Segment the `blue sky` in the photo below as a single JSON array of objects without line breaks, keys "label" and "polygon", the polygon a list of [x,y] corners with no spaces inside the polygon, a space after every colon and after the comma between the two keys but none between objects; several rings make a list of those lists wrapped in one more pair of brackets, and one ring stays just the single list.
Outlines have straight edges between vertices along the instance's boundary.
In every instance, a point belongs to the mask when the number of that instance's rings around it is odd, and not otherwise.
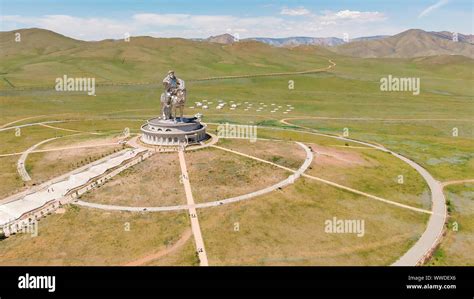
[{"label": "blue sky", "polygon": [[1,0],[1,31],[35,27],[49,29],[76,38],[87,40],[98,40],[106,38],[123,38],[127,33],[133,36],[142,35],[149,35],[157,37],[178,37],[193,38],[206,37],[228,32],[241,38],[260,36],[271,37],[304,36],[325,37],[333,36],[342,37],[346,33],[350,38],[382,34],[395,34],[408,29],[417,28],[429,31],[440,31],[444,30],[469,34],[473,33],[473,1],[461,0],[412,0],[320,1],[302,1],[237,0],[233,1],[213,0],[202,1],[180,0],[169,1],[105,0],[70,0],[66,1],[44,0]]}]

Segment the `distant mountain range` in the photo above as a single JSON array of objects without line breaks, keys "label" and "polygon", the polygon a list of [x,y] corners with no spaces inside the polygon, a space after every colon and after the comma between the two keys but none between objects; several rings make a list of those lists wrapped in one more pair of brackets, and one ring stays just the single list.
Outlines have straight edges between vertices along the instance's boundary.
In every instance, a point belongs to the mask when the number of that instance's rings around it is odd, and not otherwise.
[{"label": "distant mountain range", "polygon": [[[249,38],[249,40],[253,40],[265,43],[273,46],[280,47],[291,47],[303,45],[309,45],[332,46],[337,46],[346,43],[343,39],[335,37],[328,37],[324,38],[314,37],[299,37],[277,38],[271,38],[257,37],[255,38]],[[381,39],[389,36],[381,35],[377,36],[360,37],[350,40],[349,42],[355,41],[368,40],[372,40]]]},{"label": "distant mountain range", "polygon": [[235,37],[231,35],[226,33],[227,34],[224,34],[216,36],[212,36],[206,39],[205,40],[205,41],[223,44],[230,44],[234,42],[239,41]]},{"label": "distant mountain range", "polygon": [[451,33],[447,32],[426,32],[422,30],[415,29],[411,29],[390,37],[386,37],[381,39],[356,41],[344,44],[331,48],[331,50],[344,55],[367,58],[378,58],[382,57],[403,58],[408,58],[439,55],[462,55],[467,57],[474,58],[473,36],[458,34],[458,41],[453,41],[453,37]]},{"label": "distant mountain range", "polygon": [[316,37],[297,37],[277,38],[273,38],[257,37],[255,38],[250,38],[247,40],[252,40],[268,44],[272,46],[281,47],[291,47],[303,45],[315,45],[330,46],[334,46],[339,45],[344,43],[343,39],[335,37],[320,38]]},{"label": "distant mountain range", "polygon": [[[474,58],[473,44],[474,42],[474,35],[457,34],[457,42],[453,37],[453,33],[445,31],[439,32],[428,32],[417,29],[411,29],[392,36],[384,35],[361,37],[352,39],[347,42],[340,38],[334,37],[300,37],[272,38],[258,37],[245,39],[264,43],[276,47],[318,46],[322,46],[326,47],[330,50],[344,55],[367,58],[385,57],[406,58],[439,55],[461,55]],[[231,34],[225,34],[208,38],[207,41],[225,44],[233,43],[237,41]]]},{"label": "distant mountain range", "polygon": [[[193,42],[228,45],[240,42],[240,49],[251,48],[256,44],[280,48],[311,47],[318,48],[318,52],[336,53],[348,56],[367,58],[410,58],[443,55],[460,55],[474,59],[474,35],[457,34],[457,41],[453,40],[453,34],[447,31],[435,32],[428,32],[417,29],[411,29],[392,36],[379,35],[356,38],[346,42],[336,37],[301,37],[271,38],[259,37],[240,40],[229,34],[224,34],[210,37],[206,39],[192,39]],[[22,32],[22,43],[24,50],[31,54],[36,53],[38,54],[64,50],[73,48],[80,44],[94,44],[115,43],[119,40],[106,40],[95,42],[88,42],[77,40],[43,29],[19,29],[14,32]],[[5,38],[12,32],[0,32],[0,51],[6,55],[17,53],[18,48],[11,45],[7,46]],[[138,44],[159,44],[171,39],[147,37],[132,37]],[[186,39],[172,39],[177,41]]]}]

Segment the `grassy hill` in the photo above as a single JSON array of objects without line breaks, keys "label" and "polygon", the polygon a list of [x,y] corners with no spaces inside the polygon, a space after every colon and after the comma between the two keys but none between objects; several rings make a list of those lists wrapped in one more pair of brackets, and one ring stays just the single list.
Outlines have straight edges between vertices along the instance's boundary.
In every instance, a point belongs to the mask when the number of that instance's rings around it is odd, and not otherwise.
[{"label": "grassy hill", "polygon": [[336,52],[341,54],[358,57],[372,58],[377,57],[388,57],[405,58],[426,56],[439,55],[461,55],[474,58],[474,45],[464,41],[453,42],[450,36],[437,33],[431,33],[416,29],[412,29],[396,35],[382,39],[374,40],[358,41],[349,43],[332,48]]},{"label": "grassy hill", "polygon": [[[23,151],[42,140],[67,133],[61,129],[100,133],[114,137],[128,127],[132,133],[138,133],[145,120],[158,115],[161,87],[152,84],[116,86],[97,85],[96,96],[89,96],[83,92],[57,92],[52,89],[56,77],[92,76],[98,83],[143,82],[160,83],[165,73],[172,68],[187,82],[188,95],[185,112],[187,116],[202,113],[210,133],[217,127],[211,123],[224,122],[273,126],[269,128],[258,127],[258,137],[296,141],[340,149],[345,146],[341,141],[290,130],[279,121],[285,118],[292,124],[314,129],[324,133],[341,134],[348,128],[351,138],[379,143],[421,164],[440,181],[472,178],[474,166],[473,85],[474,60],[463,55],[441,55],[411,58],[398,58],[400,48],[411,55],[430,46],[431,37],[410,44],[409,39],[368,41],[377,43],[387,56],[383,58],[365,58],[346,56],[315,46],[301,46],[293,48],[278,48],[254,41],[225,44],[179,39],[166,39],[147,37],[132,37],[130,42],[111,40],[92,42],[77,41],[44,29],[21,30],[21,43],[14,42],[15,32],[0,32],[0,126],[15,126],[31,122],[62,120],[55,129],[38,125],[22,128],[20,137],[11,130],[0,131],[1,154]],[[238,257],[260,254],[253,264],[292,256],[296,248],[305,250],[300,256],[316,264],[388,264],[405,251],[423,229],[426,219],[417,214],[400,214],[400,210],[317,183],[303,180],[289,187],[254,201],[249,201],[214,214],[200,214],[203,233],[215,263],[232,263],[224,257],[235,256],[231,243],[244,250]],[[124,220],[132,222],[139,236],[154,235],[156,239],[142,238],[138,241],[123,233],[123,215],[110,215],[105,228],[96,229],[94,224],[104,222],[104,215],[76,209],[44,220],[38,240],[53,250],[36,250],[37,256],[31,256],[31,248],[39,249],[27,234],[0,242],[3,261],[29,263],[44,260],[67,264],[86,263],[122,264],[124,255],[117,248],[139,248],[130,259],[136,259],[181,233],[182,220],[174,215],[175,223],[166,218],[131,216]],[[391,192],[387,186],[397,184],[397,191],[420,182],[397,164],[390,162],[390,168],[381,163],[394,158],[389,155],[368,150],[348,147],[345,151],[359,151],[378,168],[328,167],[318,174],[357,183],[357,187],[370,193]],[[369,240],[374,241],[373,247],[366,247],[365,239],[331,238],[319,228],[320,220],[335,216],[365,218],[370,225]],[[0,158],[1,191],[5,193],[25,188],[17,172],[17,155]],[[421,78],[421,93],[416,96],[409,92],[386,92],[380,90],[380,78],[388,76]],[[329,58],[337,64],[331,70],[313,74],[241,78],[230,80],[191,81],[210,76],[299,71],[327,67]],[[217,99],[240,104],[236,110],[216,109]],[[244,224],[241,234],[227,233],[235,220]],[[213,101],[207,110],[195,107],[195,101]],[[63,246],[64,240],[73,240],[84,239],[77,255],[77,243]],[[395,200],[409,193],[395,192],[382,195]],[[406,175],[406,183],[402,186],[395,182],[398,173]],[[467,215],[453,214],[462,229]],[[75,227],[73,239],[68,228],[60,223],[62,219]],[[459,246],[467,231],[449,244]],[[258,227],[249,219],[264,219],[264,226]],[[326,244],[315,257],[312,250],[319,244]],[[171,230],[160,231],[161,223],[171,224]],[[51,87],[26,89],[15,88],[34,85]],[[348,248],[354,252],[336,252],[334,248]],[[266,254],[268,248],[277,248],[272,257]],[[440,250],[449,254],[453,251],[443,245]],[[253,103],[253,108],[244,111],[245,103]],[[288,80],[294,80],[294,89],[288,89]],[[67,253],[67,257],[57,260],[58,253]],[[453,128],[459,129],[459,136],[452,136]],[[288,113],[285,109],[290,103],[294,110]],[[322,157],[318,155],[313,163],[320,163]],[[466,195],[470,190],[454,190]],[[276,246],[274,240],[287,240]],[[275,107],[283,107],[277,112],[269,110]],[[263,245],[256,249],[254,240]],[[219,164],[222,159],[208,160]],[[218,169],[210,175],[221,175]],[[395,235],[388,243],[380,243]],[[189,256],[194,257],[192,244]],[[110,237],[104,244],[104,234]]]},{"label": "grassy hill", "polygon": [[[15,86],[47,85],[53,87],[55,78],[60,77],[66,74],[70,77],[95,77],[97,83],[114,82],[159,82],[169,69],[174,69],[180,77],[188,80],[212,76],[267,73],[272,72],[297,71],[325,67],[329,64],[326,59],[318,55],[328,52],[314,46],[309,50],[304,48],[288,49],[278,49],[262,43],[247,41],[225,45],[201,41],[173,38],[131,37],[130,43],[123,40],[107,40],[96,42],[86,42],[74,40],[47,30],[37,29],[18,30],[21,35],[21,42],[15,42],[15,31],[0,32],[0,74]],[[2,88],[10,88],[8,84],[2,81]]]}]

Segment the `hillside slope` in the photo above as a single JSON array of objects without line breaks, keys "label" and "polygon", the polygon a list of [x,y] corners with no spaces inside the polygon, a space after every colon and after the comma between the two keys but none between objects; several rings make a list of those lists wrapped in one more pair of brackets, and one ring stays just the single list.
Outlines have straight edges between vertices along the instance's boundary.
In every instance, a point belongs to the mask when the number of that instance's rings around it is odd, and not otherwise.
[{"label": "hillside slope", "polygon": [[214,76],[300,71],[325,67],[329,64],[324,56],[329,51],[316,47],[309,49],[298,49],[277,48],[254,41],[243,41],[230,44],[223,44],[175,38],[132,37],[129,43],[123,40],[105,40],[97,42],[77,41],[47,30],[37,29],[20,30],[22,38],[21,42],[15,42],[15,32],[0,32],[0,74],[15,86],[52,85],[55,79],[64,75],[80,77],[95,77],[97,83],[106,82],[159,82],[169,69],[173,69],[186,80]]},{"label": "hillside slope", "polygon": [[383,57],[404,58],[409,58],[425,56],[442,55],[462,55],[467,57],[474,58],[474,45],[463,41],[455,42],[447,35],[431,33],[416,29],[412,29],[393,36],[377,40],[357,41],[345,44],[332,48],[335,52],[346,55],[367,58]]}]

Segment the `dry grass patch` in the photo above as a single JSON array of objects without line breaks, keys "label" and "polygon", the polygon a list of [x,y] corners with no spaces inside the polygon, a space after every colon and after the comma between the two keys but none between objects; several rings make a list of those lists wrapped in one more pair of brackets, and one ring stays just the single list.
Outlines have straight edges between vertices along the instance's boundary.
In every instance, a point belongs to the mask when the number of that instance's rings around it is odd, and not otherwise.
[{"label": "dry grass patch", "polygon": [[193,195],[195,202],[204,202],[218,200],[245,194],[265,188],[287,178],[290,173],[279,168],[255,160],[217,149],[213,148],[186,153],[186,162],[192,188]]},{"label": "dry grass patch", "polygon": [[64,174],[92,162],[100,159],[122,149],[122,146],[118,145],[109,146],[88,148],[80,148],[68,150],[45,152],[37,152],[29,154],[25,162],[25,167],[32,179],[28,184],[38,184]]},{"label": "dry grass patch", "polygon": [[[424,231],[428,215],[423,214],[373,201],[364,197],[353,195],[313,181],[302,178],[293,185],[276,192],[244,202],[212,208],[199,210],[200,223],[210,265],[388,265],[394,262],[409,249]],[[325,221],[334,218],[365,221],[365,233],[363,237],[358,237],[354,234],[331,234],[325,232]],[[240,231],[234,231],[235,223],[239,223]]]},{"label": "dry grass patch", "polygon": [[266,160],[293,169],[298,169],[304,161],[306,157],[306,153],[299,145],[294,142],[271,140],[258,140],[255,142],[250,142],[249,140],[229,139],[220,139],[218,145],[226,148],[240,152]]},{"label": "dry grass patch", "polygon": [[194,238],[193,236],[181,247],[175,251],[166,255],[160,258],[145,264],[145,266],[199,266],[199,260],[197,256],[194,242]]},{"label": "dry grass patch", "polygon": [[[189,227],[188,215],[184,212],[156,213],[147,213],[109,212],[75,206],[69,206],[65,214],[53,214],[39,221],[39,235],[35,237],[23,234],[16,235],[0,241],[0,265],[122,265],[152,253],[173,245]],[[131,230],[125,229],[128,224]]]},{"label": "dry grass patch", "polygon": [[[405,204],[426,209],[430,209],[431,205],[431,200],[427,185],[421,176],[412,168],[407,164],[395,157],[387,153],[371,149],[347,148],[324,146],[313,144],[308,144],[313,148],[315,155],[312,164],[306,173],[325,179],[374,195]],[[399,175],[403,175],[403,183],[399,183]]]},{"label": "dry grass patch", "polygon": [[161,154],[156,154],[136,165],[127,169],[99,188],[82,196],[82,200],[95,203],[119,205],[132,206],[159,206],[178,205],[186,203],[186,199],[183,185],[179,183],[179,177],[181,173],[179,165],[178,156],[176,153],[163,153]]},{"label": "dry grass patch", "polygon": [[26,188],[17,171],[17,166],[16,164],[19,156],[10,156],[6,157],[0,157],[0,199],[21,191],[25,190]]}]

